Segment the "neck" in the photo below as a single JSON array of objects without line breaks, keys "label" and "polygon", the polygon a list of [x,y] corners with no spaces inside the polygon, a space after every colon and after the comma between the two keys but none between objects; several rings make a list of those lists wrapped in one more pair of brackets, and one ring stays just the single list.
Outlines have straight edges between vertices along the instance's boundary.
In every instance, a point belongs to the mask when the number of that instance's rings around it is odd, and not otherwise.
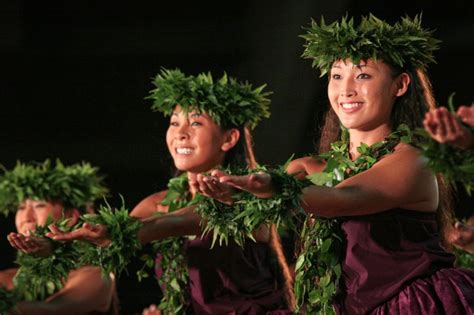
[{"label": "neck", "polygon": [[360,154],[356,149],[363,143],[364,143],[370,146],[385,139],[392,131],[392,128],[388,124],[384,124],[379,126],[374,129],[369,130],[365,130],[349,129],[350,141],[350,146],[349,151],[352,159],[356,159]]}]

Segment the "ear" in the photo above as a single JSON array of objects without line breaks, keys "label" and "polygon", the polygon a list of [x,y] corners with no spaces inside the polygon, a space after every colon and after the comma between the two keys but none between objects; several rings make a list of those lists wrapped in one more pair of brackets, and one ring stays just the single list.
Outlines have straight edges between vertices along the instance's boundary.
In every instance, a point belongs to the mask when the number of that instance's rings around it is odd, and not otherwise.
[{"label": "ear", "polygon": [[221,150],[225,152],[226,152],[232,149],[237,143],[240,138],[240,132],[237,128],[232,128],[232,129],[225,131],[224,140],[224,141],[221,146]]},{"label": "ear", "polygon": [[397,87],[395,95],[396,96],[398,97],[404,95],[407,91],[411,80],[410,76],[406,73],[403,73],[398,76],[396,84],[397,84]]}]

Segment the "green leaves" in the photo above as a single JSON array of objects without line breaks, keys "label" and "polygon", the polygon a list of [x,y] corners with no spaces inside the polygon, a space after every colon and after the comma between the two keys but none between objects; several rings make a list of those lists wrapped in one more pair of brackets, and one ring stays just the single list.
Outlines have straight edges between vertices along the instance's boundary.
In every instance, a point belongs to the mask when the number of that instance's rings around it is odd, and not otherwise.
[{"label": "green leaves", "polygon": [[246,192],[238,192],[232,197],[235,201],[232,206],[223,204],[213,199],[202,196],[198,196],[195,202],[197,205],[195,212],[202,217],[203,233],[212,233],[213,237],[212,246],[217,240],[220,245],[227,244],[230,238],[242,247],[247,239],[254,240],[253,234],[256,229],[262,225],[268,225],[275,224],[277,228],[281,226],[293,229],[295,212],[303,212],[299,203],[300,198],[299,196],[303,188],[306,184],[287,174],[284,166],[277,169],[270,170],[260,165],[258,168],[253,170],[247,169],[240,169],[226,170],[226,172],[233,174],[249,174],[264,171],[270,174],[273,182],[280,190],[272,198],[262,199]]},{"label": "green leaves", "polygon": [[219,79],[215,81],[210,73],[201,73],[196,76],[191,75],[187,76],[178,69],[170,70],[166,69],[162,69],[153,82],[155,89],[151,90],[148,98],[153,100],[152,110],[162,112],[167,116],[171,115],[176,105],[180,105],[185,112],[189,112],[194,110],[206,113],[219,125],[224,127],[247,126],[254,128],[262,118],[268,118],[270,115],[269,109],[270,101],[267,97],[272,93],[263,91],[265,84],[254,89],[248,82],[238,82],[236,79],[229,77],[225,74]]},{"label": "green leaves", "polygon": [[[330,219],[309,215],[301,232],[301,238],[302,248],[296,263],[295,291],[297,310],[306,313],[329,314],[335,314],[332,303],[335,296],[342,271],[341,265],[342,253],[342,231],[340,227],[340,222],[336,219]],[[306,177],[314,184],[333,187],[345,179],[369,169],[382,157],[391,153],[402,138],[411,139],[410,130],[404,125],[400,125],[398,129],[382,141],[369,146],[363,143],[356,149],[360,155],[356,160],[352,161],[349,154],[349,142],[346,129],[342,131],[342,140],[331,144],[331,150],[314,158],[326,161],[326,166],[323,172],[312,174]]]},{"label": "green leaves", "polygon": [[55,166],[48,160],[47,160],[42,163],[35,163],[25,164],[17,161],[15,168],[9,171],[2,167],[2,173],[0,176],[0,211],[7,215],[9,211],[16,211],[17,206],[27,198],[42,200],[53,200],[60,201],[64,204],[65,208],[75,208],[86,207],[95,201],[96,199],[104,197],[108,190],[103,183],[103,179],[97,174],[98,169],[93,167],[88,163],[75,164],[68,166],[63,165],[60,160],[56,160]]},{"label": "green leaves", "polygon": [[432,37],[433,31],[422,29],[421,24],[421,15],[417,15],[412,19],[406,17],[392,26],[371,14],[367,16],[362,16],[360,24],[355,26],[353,18],[344,17],[340,20],[327,25],[322,17],[320,24],[311,19],[310,26],[303,28],[308,32],[300,37],[306,40],[305,49],[302,55],[304,58],[313,59],[312,65],[319,68],[323,77],[330,70],[334,61],[349,59],[354,63],[358,63],[362,60],[366,60],[370,58],[383,60],[389,64],[403,68],[415,69],[420,68],[424,70],[429,62],[435,62],[433,52],[438,49],[439,41]]}]

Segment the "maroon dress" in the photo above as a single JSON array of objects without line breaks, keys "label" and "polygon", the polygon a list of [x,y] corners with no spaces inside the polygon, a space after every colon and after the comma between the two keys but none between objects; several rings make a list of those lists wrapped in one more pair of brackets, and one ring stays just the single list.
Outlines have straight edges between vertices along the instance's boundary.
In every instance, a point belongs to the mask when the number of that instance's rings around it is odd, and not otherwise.
[{"label": "maroon dress", "polygon": [[469,270],[453,268],[454,256],[444,251],[440,245],[437,226],[434,214],[398,209],[394,209],[377,214],[346,218],[341,227],[346,235],[346,250],[342,268],[343,272],[341,279],[341,294],[335,303],[339,314],[474,314],[474,272]]},{"label": "maroon dress", "polygon": [[[190,314],[235,315],[252,315],[269,314],[276,315],[291,314],[286,305],[283,288],[276,274],[277,263],[268,244],[258,243],[248,240],[243,248],[230,241],[228,246],[215,245],[211,250],[212,237],[208,235],[201,238],[197,237],[193,240],[187,241],[185,248],[189,274],[190,307],[185,313]],[[158,252],[155,267],[156,276],[159,280],[163,272],[161,268],[161,256]]]},{"label": "maroon dress", "polygon": [[231,241],[226,247],[216,245],[210,250],[211,236],[208,235],[188,242],[186,248],[190,281],[191,298],[192,306],[195,314],[250,314],[270,314],[285,313],[285,301],[283,291],[279,286],[275,272],[276,261],[268,244],[258,243],[248,240],[243,249]]}]

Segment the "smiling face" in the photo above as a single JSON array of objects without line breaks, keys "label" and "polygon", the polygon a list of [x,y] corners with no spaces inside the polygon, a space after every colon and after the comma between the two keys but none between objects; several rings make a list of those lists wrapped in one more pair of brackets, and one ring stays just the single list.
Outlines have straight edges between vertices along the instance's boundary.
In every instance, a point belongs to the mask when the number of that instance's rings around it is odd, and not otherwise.
[{"label": "smiling face", "polygon": [[385,125],[389,127],[392,108],[397,97],[405,93],[409,82],[409,77],[405,72],[394,78],[392,69],[386,64],[381,61],[375,61],[370,59],[367,61],[361,61],[359,65],[355,65],[349,60],[344,61],[340,60],[335,62],[329,74],[328,96],[332,107],[343,126],[347,128],[367,131],[375,129]]},{"label": "smiling face", "polygon": [[15,224],[18,232],[22,234],[27,234],[31,231],[35,230],[37,225],[39,226],[43,226],[47,223],[48,216],[52,215],[51,216],[54,221],[62,217],[63,213],[63,207],[61,203],[55,202],[49,202],[38,200],[27,199],[18,206],[15,218]]},{"label": "smiling face", "polygon": [[233,130],[224,131],[205,113],[190,112],[186,113],[182,111],[179,104],[175,109],[170,119],[170,124],[167,131],[166,138],[169,151],[173,158],[175,166],[178,170],[191,172],[195,173],[208,171],[223,163],[226,152],[232,148],[235,144],[230,135]]}]

